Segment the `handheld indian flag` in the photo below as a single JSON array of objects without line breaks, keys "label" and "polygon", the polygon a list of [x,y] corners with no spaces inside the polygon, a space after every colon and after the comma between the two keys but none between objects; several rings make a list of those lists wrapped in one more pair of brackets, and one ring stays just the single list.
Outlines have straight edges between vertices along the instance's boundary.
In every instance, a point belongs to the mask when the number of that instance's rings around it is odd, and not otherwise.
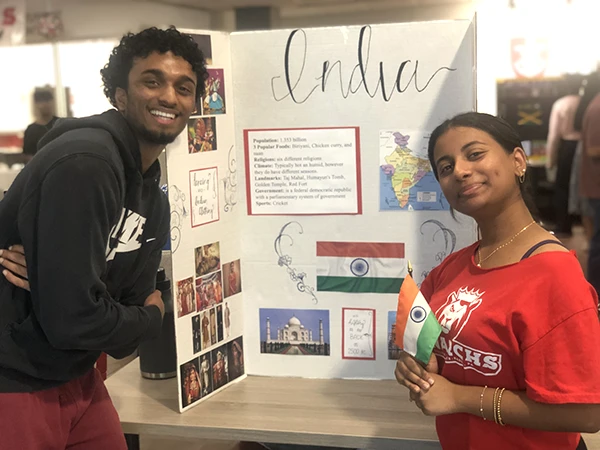
[{"label": "handheld indian flag", "polygon": [[317,242],[317,290],[353,293],[397,293],[401,286],[404,263],[404,243],[358,242]]},{"label": "handheld indian flag", "polygon": [[399,293],[396,319],[395,334],[395,343],[399,348],[413,356],[424,364],[428,364],[434,347],[442,331],[441,327],[415,282],[409,274],[404,279]]}]

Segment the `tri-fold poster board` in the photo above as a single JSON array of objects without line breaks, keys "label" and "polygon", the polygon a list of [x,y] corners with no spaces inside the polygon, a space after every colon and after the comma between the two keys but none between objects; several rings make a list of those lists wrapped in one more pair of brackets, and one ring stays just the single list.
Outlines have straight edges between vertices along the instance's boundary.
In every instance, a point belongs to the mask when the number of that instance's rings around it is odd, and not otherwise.
[{"label": "tri-fold poster board", "polygon": [[428,136],[437,125],[456,114],[475,109],[475,35],[472,21],[436,22],[232,33],[184,30],[193,35],[207,57],[206,93],[187,128],[167,150],[167,186],[171,209],[171,245],[180,410],[184,411],[248,375],[326,378],[392,378],[397,349],[393,344],[397,296],[410,259],[417,284],[451,252],[472,243],[476,237],[474,222],[464,217],[453,218],[427,159]]}]

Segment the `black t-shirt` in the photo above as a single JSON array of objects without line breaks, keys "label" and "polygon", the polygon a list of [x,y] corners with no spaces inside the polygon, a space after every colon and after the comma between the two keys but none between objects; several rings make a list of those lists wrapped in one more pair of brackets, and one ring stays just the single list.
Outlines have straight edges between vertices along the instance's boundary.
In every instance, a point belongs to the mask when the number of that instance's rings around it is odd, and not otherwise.
[{"label": "black t-shirt", "polygon": [[39,140],[53,127],[58,118],[54,116],[49,123],[45,125],[41,125],[37,123],[33,123],[28,126],[24,133],[23,148],[23,154],[31,155],[32,156],[36,154]]}]

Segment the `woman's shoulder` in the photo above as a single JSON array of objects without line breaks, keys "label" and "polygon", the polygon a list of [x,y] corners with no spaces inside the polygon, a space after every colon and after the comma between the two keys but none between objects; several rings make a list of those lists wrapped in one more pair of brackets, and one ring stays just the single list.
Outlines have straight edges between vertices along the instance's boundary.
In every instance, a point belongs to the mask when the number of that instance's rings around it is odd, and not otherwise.
[{"label": "woman's shoulder", "polygon": [[535,314],[539,314],[539,306],[544,305],[543,310],[552,311],[552,322],[563,320],[580,311],[597,308],[598,298],[594,288],[587,281],[580,263],[574,251],[570,251],[552,244],[544,251],[540,251],[525,259],[519,268],[530,282],[522,288],[537,300],[531,303],[531,307],[535,310]]},{"label": "woman's shoulder", "polygon": [[528,257],[550,252],[569,253],[570,251],[563,243],[552,234],[541,228],[532,234],[525,244],[528,250],[525,253]]},{"label": "woman's shoulder", "polygon": [[542,274],[546,277],[554,277],[558,275],[562,278],[567,275],[584,278],[581,266],[574,251],[569,248],[552,234],[543,229],[539,229],[529,237],[522,248],[523,254],[522,260],[528,267],[528,271],[532,271],[536,273]]}]

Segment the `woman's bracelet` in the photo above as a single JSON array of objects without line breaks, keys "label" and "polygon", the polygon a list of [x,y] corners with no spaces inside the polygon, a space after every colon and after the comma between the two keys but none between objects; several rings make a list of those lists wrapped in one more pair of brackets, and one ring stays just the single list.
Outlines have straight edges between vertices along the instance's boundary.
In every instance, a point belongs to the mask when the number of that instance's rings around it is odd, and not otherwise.
[{"label": "woman's bracelet", "polygon": [[498,416],[497,414],[498,410],[497,406],[498,398],[498,394],[501,388],[497,387],[494,392],[493,401],[493,405],[492,403],[493,409],[493,417],[496,424],[499,424],[498,420]]},{"label": "woman's bracelet", "polygon": [[486,384],[483,389],[480,396],[480,413],[484,421],[487,420],[484,414],[483,404],[484,396],[485,392],[488,387]]},{"label": "woman's bracelet", "polygon": [[497,415],[498,421],[496,422],[502,426],[504,426],[507,425],[503,422],[501,414],[501,406],[502,396],[505,390],[505,388],[502,388],[499,393],[497,407]]}]

